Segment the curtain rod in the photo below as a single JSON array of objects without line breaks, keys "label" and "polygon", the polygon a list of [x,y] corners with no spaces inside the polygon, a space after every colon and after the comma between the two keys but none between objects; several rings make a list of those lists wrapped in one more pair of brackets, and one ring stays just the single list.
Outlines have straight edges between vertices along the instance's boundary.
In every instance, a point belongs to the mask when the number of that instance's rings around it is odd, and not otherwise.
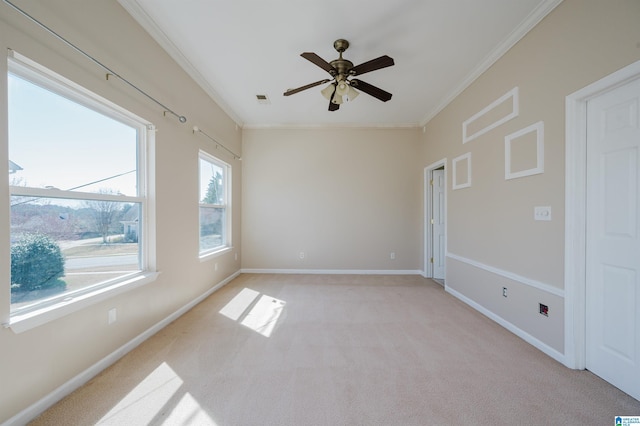
[{"label": "curtain rod", "polygon": [[8,0],[4,0],[4,2],[29,19],[50,33],[70,47],[83,55],[108,72],[107,77],[108,80],[109,75],[113,75],[161,107],[167,112],[177,117],[180,123],[184,123],[187,121],[186,117],[176,113],[132,83],[115,72],[95,58],[78,47],[32,16]]},{"label": "curtain rod", "polygon": [[218,146],[221,147],[229,153],[237,160],[242,160],[242,158],[237,154],[236,154],[225,146],[209,135],[200,129],[196,126],[194,126],[193,129],[193,133],[200,133],[215,143],[217,147]]}]

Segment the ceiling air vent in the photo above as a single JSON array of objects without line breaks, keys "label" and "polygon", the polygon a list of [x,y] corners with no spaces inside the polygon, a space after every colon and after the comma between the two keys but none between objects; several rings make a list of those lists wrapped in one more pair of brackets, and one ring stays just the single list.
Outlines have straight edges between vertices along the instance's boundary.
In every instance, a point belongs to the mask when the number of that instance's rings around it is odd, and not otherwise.
[{"label": "ceiling air vent", "polygon": [[270,104],[270,101],[267,95],[261,94],[257,94],[256,97],[258,103],[261,104]]}]

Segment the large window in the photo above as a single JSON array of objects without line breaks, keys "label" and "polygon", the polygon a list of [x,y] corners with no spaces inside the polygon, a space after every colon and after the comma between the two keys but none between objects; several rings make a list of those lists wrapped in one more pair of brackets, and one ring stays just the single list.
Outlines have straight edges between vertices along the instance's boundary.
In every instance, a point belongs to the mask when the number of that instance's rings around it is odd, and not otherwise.
[{"label": "large window", "polygon": [[144,280],[145,274],[151,270],[149,223],[147,156],[151,145],[152,126],[141,119],[29,60],[14,53],[9,60],[8,89],[8,118],[11,257],[11,312],[12,318],[79,298],[85,300],[95,293],[104,294],[106,289]]},{"label": "large window", "polygon": [[200,152],[199,161],[199,180],[200,184],[199,207],[199,221],[200,227],[199,248],[201,256],[217,252],[230,247],[230,209],[229,205],[230,195],[230,173],[231,167],[227,164],[204,152]]}]

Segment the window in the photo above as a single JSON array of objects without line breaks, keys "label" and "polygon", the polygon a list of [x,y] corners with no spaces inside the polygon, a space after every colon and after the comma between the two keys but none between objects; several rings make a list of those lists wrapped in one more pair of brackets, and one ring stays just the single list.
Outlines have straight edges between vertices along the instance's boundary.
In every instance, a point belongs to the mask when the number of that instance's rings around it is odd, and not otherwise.
[{"label": "window", "polygon": [[199,157],[199,181],[200,185],[199,206],[199,222],[200,226],[199,245],[199,251],[201,256],[217,252],[231,246],[230,233],[230,209],[229,205],[230,195],[230,174],[231,166],[201,151]]},{"label": "window", "polygon": [[108,290],[146,280],[152,270],[153,253],[148,194],[148,153],[152,147],[153,127],[145,121],[14,52],[9,59],[8,90],[8,134],[10,207],[11,279],[11,322],[22,316],[72,302],[77,299],[87,300],[98,293],[104,295]]}]

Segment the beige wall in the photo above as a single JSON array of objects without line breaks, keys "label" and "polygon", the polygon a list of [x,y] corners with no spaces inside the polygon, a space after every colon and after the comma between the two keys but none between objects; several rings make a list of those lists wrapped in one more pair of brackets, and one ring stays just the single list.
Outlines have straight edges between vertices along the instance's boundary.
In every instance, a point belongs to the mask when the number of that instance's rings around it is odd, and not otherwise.
[{"label": "beige wall", "polygon": [[[417,129],[314,129],[258,130],[243,131],[243,240],[242,269],[337,270],[416,270],[420,268],[421,240],[422,173],[415,155],[418,149],[419,133]],[[305,259],[298,258],[301,251],[305,251]],[[396,253],[396,260],[390,259],[390,252]]]},{"label": "beige wall", "polygon": [[[336,129],[238,130],[235,124],[155,43],[115,1],[54,0],[22,3],[27,10],[190,120],[185,126],[118,81],[105,81],[104,72],[0,2],[0,45],[19,52],[157,124],[157,255],[160,274],[158,281],[19,335],[0,328],[0,383],[5,384],[0,401],[0,423],[29,406],[239,269],[233,255],[242,249],[242,266],[247,269],[372,270],[416,271],[422,269],[423,207],[423,167],[447,157],[448,189],[448,250],[458,259],[448,258],[447,283],[450,290],[482,310],[502,319],[561,355],[563,351],[564,197],[564,96],[640,58],[640,3],[636,0],[566,0],[426,126],[426,133],[413,129]],[[243,150],[243,162],[222,158],[234,166],[234,251],[213,261],[198,261],[197,196],[197,149],[213,148],[207,140],[191,134],[193,124],[214,135],[236,152]],[[545,174],[504,181],[504,136],[540,120],[545,122]],[[520,87],[520,116],[463,146],[461,123],[515,86]],[[451,159],[467,152],[473,153],[472,187],[451,191]],[[0,184],[0,241],[8,239],[8,188]],[[6,168],[6,105],[0,103],[0,173]],[[552,206],[552,222],[533,222],[533,206]],[[1,270],[9,270],[8,245],[0,245]],[[6,321],[9,294],[0,291],[0,312]],[[118,322],[107,327],[107,310],[118,308]],[[538,301],[550,306],[549,319],[537,314]],[[6,97],[6,78],[0,85],[0,98]],[[509,287],[509,298],[501,297],[503,285]],[[6,73],[6,61],[0,61],[0,73]],[[8,288],[6,272],[0,280]]]},{"label": "beige wall", "polygon": [[[189,120],[181,125],[174,116],[163,116],[163,110],[118,80],[106,81],[104,71],[21,16],[4,3],[0,3],[0,45],[3,53],[11,48],[154,123],[157,127],[156,150],[157,263],[160,274],[156,281],[37,328],[16,335],[11,329],[0,328],[0,424],[37,401],[200,295],[238,270],[240,265],[234,258],[234,251],[212,260],[201,262],[198,257],[198,149],[220,154],[208,140],[192,133],[195,124],[237,152],[241,151],[241,130],[169,57],[134,21],[115,1],[50,0],[34,2],[26,1],[17,2],[26,10],[132,82]],[[240,251],[240,196],[242,163],[221,155],[221,159],[233,165],[234,197],[236,201],[233,215],[235,252]],[[9,301],[9,252],[7,243],[0,245],[1,277],[0,303],[3,323],[7,320]],[[0,102],[0,170],[7,174],[6,102]],[[0,241],[8,242],[8,191],[5,183],[0,186]],[[118,321],[107,326],[107,311],[117,307]],[[6,77],[0,80],[0,98],[6,99]],[[6,74],[6,59],[1,59],[0,75]]]},{"label": "beige wall", "polygon": [[[447,156],[449,183],[451,183],[452,159],[469,151],[472,156],[472,187],[448,192],[448,249],[458,260],[449,259],[447,266],[447,285],[481,307],[502,318],[562,354],[564,334],[564,302],[561,296],[564,288],[564,168],[565,96],[640,58],[640,2],[633,0],[565,0],[537,26],[428,124],[423,138],[422,155],[424,166]],[[504,137],[539,121],[544,121],[544,173],[512,180],[504,180]],[[465,144],[462,143],[462,123],[516,86],[520,89],[520,113],[518,117]],[[552,222],[533,221],[534,206],[552,206]],[[549,304],[550,316],[546,318],[538,314],[538,302]],[[486,270],[492,268],[508,275],[517,275],[518,279],[506,279]],[[509,298],[502,298],[502,286],[508,286]]]}]

